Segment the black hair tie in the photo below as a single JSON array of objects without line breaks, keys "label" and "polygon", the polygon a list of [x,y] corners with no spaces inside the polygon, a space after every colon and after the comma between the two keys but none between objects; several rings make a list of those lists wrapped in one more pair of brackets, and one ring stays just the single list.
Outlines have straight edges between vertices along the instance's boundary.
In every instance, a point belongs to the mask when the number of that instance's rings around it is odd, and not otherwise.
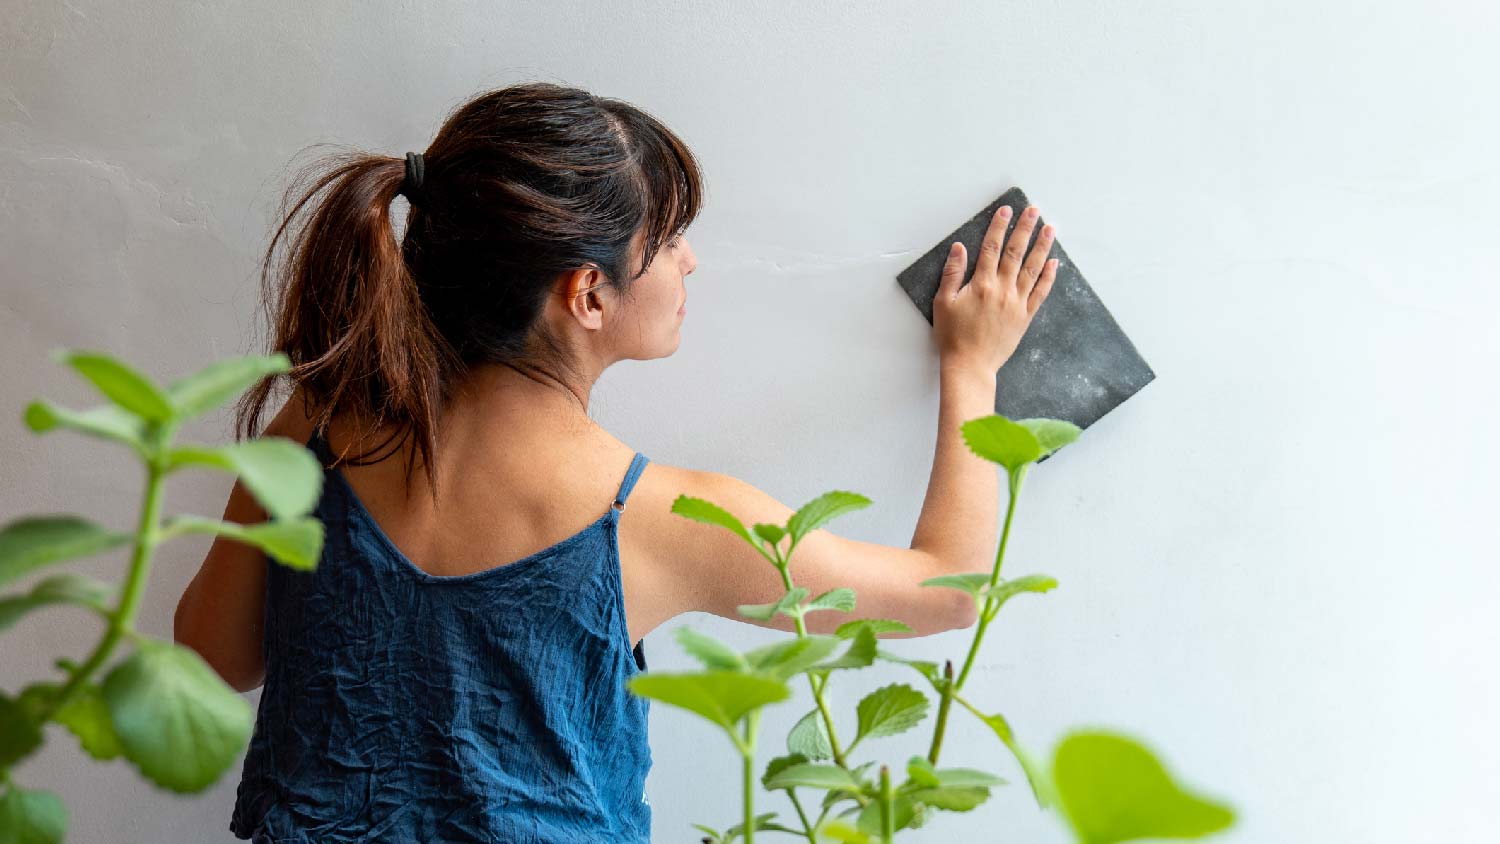
[{"label": "black hair tie", "polygon": [[409,202],[415,205],[420,201],[425,165],[422,153],[406,152],[405,176],[400,189],[398,193],[406,196]]}]

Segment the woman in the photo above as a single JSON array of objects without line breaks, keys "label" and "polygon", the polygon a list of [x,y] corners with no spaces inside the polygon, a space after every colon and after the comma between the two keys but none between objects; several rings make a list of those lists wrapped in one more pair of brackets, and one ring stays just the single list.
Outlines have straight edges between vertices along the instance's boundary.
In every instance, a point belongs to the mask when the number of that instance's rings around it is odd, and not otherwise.
[{"label": "woman", "polygon": [[[694,254],[683,232],[701,208],[701,178],[692,152],[658,120],[627,103],[543,82],[485,92],[456,109],[422,156],[340,155],[315,181],[288,190],[293,204],[266,250],[264,276],[275,328],[271,348],[291,357],[292,397],[262,433],[305,441],[325,463],[325,485],[316,513],[328,530],[317,571],[292,572],[245,546],[217,540],[178,605],[174,633],[241,692],[265,684],[230,829],[257,842],[466,841],[648,841],[646,701],[629,694],[625,680],[644,669],[641,637],[684,611],[738,618],[736,606],[779,598],[780,580],[757,552],[728,531],[670,513],[678,495],[705,498],[750,523],[784,523],[793,509],[737,478],[651,462],[588,418],[590,387],[616,361],[661,359],[676,351]],[[955,243],[933,308],[943,390],[934,468],[911,548],[885,547],[815,530],[795,550],[795,576],[814,594],[839,585],[856,589],[860,617],[899,618],[921,636],[974,623],[975,609],[967,594],[917,585],[935,575],[989,570],[997,532],[998,476],[960,440],[961,422],[992,413],[996,372],[1013,351],[1056,275],[1048,229],[1022,263],[1035,218],[1024,215],[1002,256],[1009,209],[1001,208],[985,237],[972,282],[964,286],[965,250]],[[239,406],[239,434],[253,436],[274,377],[248,392]],[[224,518],[247,524],[267,517],[237,483]],[[394,238],[389,207],[399,193],[411,204],[403,238]],[[817,612],[807,626],[826,634],[847,616]],[[293,233],[283,261],[272,258],[287,232]],[[765,625],[790,631],[780,616]]]}]

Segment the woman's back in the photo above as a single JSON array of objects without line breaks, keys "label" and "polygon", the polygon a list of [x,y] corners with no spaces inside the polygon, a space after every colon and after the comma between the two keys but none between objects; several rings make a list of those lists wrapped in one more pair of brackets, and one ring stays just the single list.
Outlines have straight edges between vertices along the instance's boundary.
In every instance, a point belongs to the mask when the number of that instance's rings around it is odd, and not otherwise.
[{"label": "woman's back", "polygon": [[[435,576],[421,569],[392,542],[338,469],[326,469],[324,491],[316,513],[327,529],[322,561],[313,573],[268,566],[266,596],[265,687],[230,829],[257,842],[400,840],[543,842],[649,840],[650,814],[643,783],[650,766],[646,700],[629,695],[625,681],[646,667],[639,647],[633,653],[623,607],[617,531],[621,510],[608,502],[598,519],[572,536],[528,556],[458,576]],[[622,508],[648,460],[637,452],[621,482],[615,501]],[[322,436],[314,434],[308,444],[329,467],[335,457]]]}]

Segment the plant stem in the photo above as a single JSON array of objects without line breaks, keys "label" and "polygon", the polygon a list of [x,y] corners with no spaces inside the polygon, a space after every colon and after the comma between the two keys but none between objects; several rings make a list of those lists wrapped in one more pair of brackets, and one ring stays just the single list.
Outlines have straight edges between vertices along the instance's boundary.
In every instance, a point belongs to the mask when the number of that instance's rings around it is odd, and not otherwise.
[{"label": "plant stem", "polygon": [[[822,688],[812,674],[806,674],[810,690],[823,720],[829,739],[830,748],[835,762],[839,767],[848,768],[844,753],[839,746],[831,713],[822,694]],[[789,559],[783,560],[777,550],[777,567],[786,591],[789,592],[794,588],[789,571]],[[794,619],[798,638],[804,638],[808,635],[804,619],[797,615]]]},{"label": "plant stem", "polygon": [[954,693],[953,684],[953,665],[951,660],[945,660],[944,667],[944,675],[945,679],[933,737],[928,756],[929,762],[935,766],[938,760],[947,722],[947,718],[952,702]]},{"label": "plant stem", "polygon": [[893,792],[888,766],[882,765],[880,771],[880,781],[881,793],[880,802],[883,840],[889,844],[894,844],[895,825],[894,821]]},{"label": "plant stem", "polygon": [[741,749],[743,762],[742,772],[743,776],[743,795],[744,827],[743,831],[745,844],[752,844],[754,829],[753,794],[754,772],[754,751],[760,710],[756,709],[747,715],[745,739]]},{"label": "plant stem", "polygon": [[814,826],[810,823],[801,803],[796,796],[794,789],[788,788],[787,793],[803,825],[809,844],[819,844],[816,838]]},{"label": "plant stem", "polygon": [[157,541],[157,531],[162,499],[164,470],[155,459],[147,460],[147,480],[144,503],[127,581],[118,606],[109,616],[108,625],[104,636],[84,664],[75,671],[61,690],[41,711],[39,722],[45,723],[70,700],[96,670],[107,660],[120,638],[130,632],[136,615],[150,569],[151,555]]},{"label": "plant stem", "polygon": [[[997,584],[1007,545],[1020,489],[1027,467],[1023,465],[1010,475],[1009,484],[1010,493],[1006,516],[1000,542],[989,585],[991,590]],[[993,598],[987,591],[985,602],[969,650],[954,688],[955,692],[961,689],[971,669],[987,627],[993,616]]]}]

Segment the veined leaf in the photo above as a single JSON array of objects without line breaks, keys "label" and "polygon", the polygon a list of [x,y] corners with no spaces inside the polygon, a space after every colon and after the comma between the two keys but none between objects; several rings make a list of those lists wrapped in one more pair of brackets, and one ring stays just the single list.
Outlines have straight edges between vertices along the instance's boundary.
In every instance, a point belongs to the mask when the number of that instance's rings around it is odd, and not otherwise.
[{"label": "veined leaf", "polygon": [[752,527],[755,534],[763,540],[772,546],[777,545],[786,534],[786,530],[782,526],[768,523],[756,523]]},{"label": "veined leaf", "polygon": [[926,579],[918,585],[924,586],[953,588],[966,592],[977,599],[987,588],[991,577],[990,573],[963,573],[939,576]]},{"label": "veined leaf", "polygon": [[[858,829],[872,836],[878,836],[882,834],[881,800],[871,799],[860,812],[856,821]],[[894,829],[898,831],[911,826],[919,809],[908,796],[898,794],[893,797],[891,809],[893,813]]]},{"label": "veined leaf", "polygon": [[854,638],[862,627],[868,626],[875,635],[892,632],[907,633],[915,632],[909,625],[896,620],[869,618],[851,620],[842,624],[835,630],[835,635],[841,638]]},{"label": "veined leaf", "polygon": [[152,422],[165,422],[174,419],[174,410],[165,393],[148,378],[130,366],[104,353],[80,350],[59,349],[52,352],[50,356],[55,361],[69,365],[95,386],[103,395],[122,408]]},{"label": "veined leaf", "polygon": [[[85,683],[76,690],[67,702],[51,716],[51,720],[63,725],[77,737],[83,749],[93,758],[103,761],[122,756],[123,750],[110,718],[109,710],[103,698],[101,688],[93,683]],[[30,685],[19,694],[18,701],[38,716],[44,708],[50,705],[63,688],[62,684],[45,682]]]},{"label": "veined leaf", "polygon": [[267,521],[246,525],[188,515],[180,515],[172,518],[165,525],[164,532],[168,535],[187,533],[209,533],[223,535],[240,542],[260,548],[282,564],[294,569],[307,571],[315,569],[320,558],[325,535],[324,524],[314,516],[281,521]]},{"label": "veined leaf", "polygon": [[814,708],[799,720],[788,733],[786,743],[789,752],[793,755],[804,757],[810,761],[832,759],[831,741],[818,709]]},{"label": "veined leaf", "polygon": [[102,694],[124,754],[146,778],[167,789],[181,793],[199,792],[216,781],[243,751],[253,727],[252,709],[195,651],[173,644],[145,639],[131,656],[115,666],[104,678]]},{"label": "veined leaf", "polygon": [[829,764],[803,763],[789,766],[766,778],[764,785],[769,791],[797,787],[808,787],[829,790],[857,792],[863,791],[861,783],[842,767]]},{"label": "veined leaf", "polygon": [[706,668],[739,671],[748,670],[749,665],[741,654],[726,644],[706,634],[700,633],[684,626],[677,628],[675,635],[679,643],[687,652],[697,658]]},{"label": "veined leaf", "polygon": [[50,515],[23,518],[13,521],[0,530],[0,586],[19,579],[39,568],[67,560],[89,556],[117,547],[133,540],[135,535],[113,532],[73,515]]},{"label": "veined leaf", "polygon": [[61,799],[51,792],[42,790],[24,790],[12,784],[0,796],[0,837],[0,841],[11,844],[60,844],[66,832],[68,817],[66,809]]},{"label": "veined leaf", "polygon": [[799,753],[791,753],[787,755],[772,758],[768,763],[761,779],[763,785],[769,777],[791,766],[808,762],[808,758]]},{"label": "veined leaf", "polygon": [[310,512],[319,500],[324,480],[324,470],[317,456],[304,445],[286,437],[273,436],[220,446],[183,445],[172,448],[167,455],[167,471],[174,471],[185,466],[202,466],[235,474],[265,511],[274,519],[283,520],[305,515]]},{"label": "veined leaf", "polygon": [[790,691],[783,681],[758,675],[731,671],[714,670],[705,672],[678,674],[650,673],[635,676],[627,682],[633,693],[692,711],[732,732],[738,720],[755,709],[790,697]]},{"label": "veined leaf", "polygon": [[1230,807],[1179,788],[1154,754],[1131,738],[1107,732],[1079,731],[1066,736],[1054,752],[1053,776],[1063,809],[1083,844],[1113,844],[1145,838],[1197,838],[1229,827],[1235,819]]},{"label": "veined leaf", "polygon": [[89,577],[73,573],[63,573],[50,576],[36,583],[28,593],[0,598],[0,631],[6,629],[23,616],[35,609],[52,604],[71,604],[86,607],[107,618],[109,610],[104,603],[113,592],[113,587]]},{"label": "veined leaf", "polygon": [[736,517],[714,504],[704,499],[680,495],[673,502],[671,512],[708,524],[721,526],[731,530],[743,538],[753,546],[758,547],[750,534]]},{"label": "veined leaf", "polygon": [[145,425],[139,417],[115,405],[104,405],[79,412],[42,400],[35,400],[27,406],[23,416],[25,424],[34,432],[45,433],[60,426],[93,437],[121,442],[129,446],[139,455],[146,457],[148,453]]},{"label": "veined leaf", "polygon": [[1042,445],[1030,429],[1001,415],[996,414],[965,421],[961,427],[961,433],[970,450],[982,458],[999,464],[1012,473],[1022,466],[1035,462],[1042,456]]},{"label": "veined leaf", "polygon": [[1075,424],[1062,420],[1047,418],[1016,419],[1016,424],[1026,427],[1037,439],[1041,447],[1041,457],[1044,457],[1077,440],[1082,430]]},{"label": "veined leaf", "polygon": [[18,761],[28,756],[42,743],[43,735],[31,709],[20,701],[0,692],[0,770],[8,769]]},{"label": "veined leaf", "polygon": [[858,493],[840,490],[833,490],[818,497],[799,508],[788,520],[788,530],[792,537],[793,547],[809,533],[842,514],[866,507],[871,503],[870,499]]},{"label": "veined leaf", "polygon": [[941,786],[943,787],[916,789],[906,794],[910,800],[948,811],[969,811],[985,801],[990,795],[989,787],[980,786]]},{"label": "veined leaf", "polygon": [[833,651],[843,641],[831,636],[810,635],[784,640],[752,650],[744,654],[745,660],[752,670],[784,681],[812,666]]},{"label": "veined leaf", "polygon": [[822,671],[841,669],[850,669],[866,667],[873,663],[878,651],[877,641],[872,626],[866,625],[858,628],[847,650],[839,658],[814,666],[815,670]]},{"label": "veined leaf", "polygon": [[290,358],[284,353],[278,352],[267,356],[244,356],[215,361],[192,375],[172,382],[166,389],[168,398],[180,417],[191,418],[213,409],[241,393],[265,376],[290,370]]},{"label": "veined leaf", "polygon": [[760,620],[768,620],[778,613],[794,617],[800,616],[801,612],[800,603],[808,596],[808,590],[803,587],[794,587],[775,602],[764,604],[755,604],[739,605],[736,610],[745,617]]},{"label": "veined leaf", "polygon": [[891,684],[875,690],[860,701],[857,707],[858,719],[858,733],[856,741],[866,737],[875,737],[895,735],[915,727],[925,716],[930,703],[924,694],[905,684]]},{"label": "veined leaf", "polygon": [[840,587],[828,591],[814,598],[807,606],[807,611],[829,609],[845,612],[852,612],[855,607],[855,593],[853,589],[845,587]]}]

